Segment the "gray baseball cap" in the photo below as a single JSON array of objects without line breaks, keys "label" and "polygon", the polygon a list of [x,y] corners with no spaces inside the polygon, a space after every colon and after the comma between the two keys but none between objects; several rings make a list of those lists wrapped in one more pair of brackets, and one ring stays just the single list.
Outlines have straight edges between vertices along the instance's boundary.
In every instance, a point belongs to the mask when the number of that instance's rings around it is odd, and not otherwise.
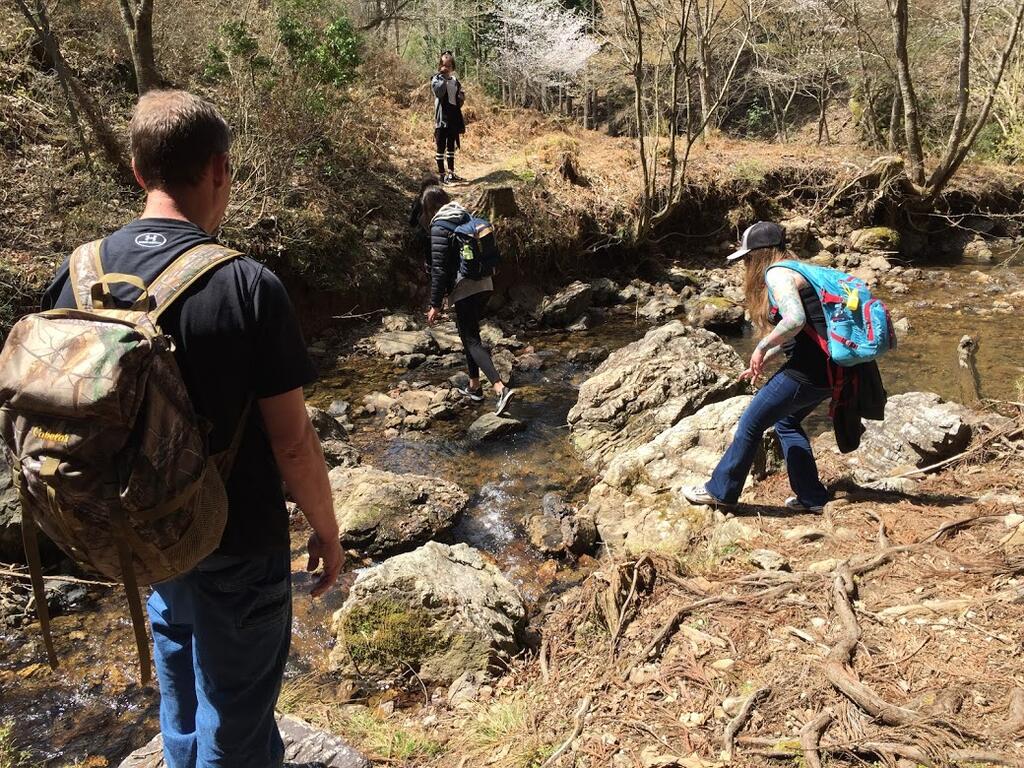
[{"label": "gray baseball cap", "polygon": [[743,234],[740,248],[728,256],[727,260],[731,261],[741,258],[753,250],[771,247],[785,247],[786,233],[783,227],[776,223],[759,221],[746,229]]}]

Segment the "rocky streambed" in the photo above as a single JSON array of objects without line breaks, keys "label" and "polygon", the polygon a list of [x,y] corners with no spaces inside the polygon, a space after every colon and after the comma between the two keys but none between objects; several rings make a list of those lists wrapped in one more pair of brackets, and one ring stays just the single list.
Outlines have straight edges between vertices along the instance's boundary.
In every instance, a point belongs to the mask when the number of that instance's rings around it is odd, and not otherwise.
[{"label": "rocky streambed", "polygon": [[[499,295],[484,335],[502,372],[518,390],[508,419],[489,417],[490,406],[466,403],[454,389],[463,382],[461,348],[451,323],[428,330],[411,314],[392,314],[356,334],[343,330],[315,339],[311,347],[327,376],[308,394],[311,414],[325,447],[343,541],[354,557],[343,588],[321,603],[296,599],[296,636],[284,707],[303,697],[300,681],[316,680],[316,696],[339,707],[348,702],[458,701],[479,695],[517,656],[543,642],[536,630],[548,599],[574,587],[595,568],[603,551],[683,553],[713,530],[717,547],[744,546],[745,523],[681,501],[679,487],[703,479],[725,447],[750,394],[737,380],[752,341],[745,335],[738,271],[670,266],[639,278],[574,283],[552,296],[523,284]],[[962,451],[974,432],[994,427],[973,411],[958,405],[957,343],[965,332],[979,339],[983,395],[1019,401],[1018,382],[1024,374],[1024,327],[1012,321],[1024,307],[1024,271],[976,265],[927,270],[900,266],[881,252],[832,254],[826,250],[816,257],[870,278],[893,308],[902,345],[882,366],[893,399],[888,422],[871,430],[861,451],[843,461],[859,483],[878,482]],[[33,628],[25,625],[27,592],[16,579],[4,581],[0,696],[13,716],[13,740],[31,745],[45,765],[66,765],[91,757],[114,764],[155,732],[153,692],[135,686],[130,633],[116,589],[53,581],[58,650],[69,661],[58,673],[46,669]],[[16,508],[7,483],[0,528],[4,557],[17,558]],[[779,470],[779,459],[768,439],[754,481]],[[781,498],[746,497],[754,510],[778,507]],[[303,537],[296,517],[295,563],[301,570]],[[916,480],[904,477],[894,486],[906,491]]]}]

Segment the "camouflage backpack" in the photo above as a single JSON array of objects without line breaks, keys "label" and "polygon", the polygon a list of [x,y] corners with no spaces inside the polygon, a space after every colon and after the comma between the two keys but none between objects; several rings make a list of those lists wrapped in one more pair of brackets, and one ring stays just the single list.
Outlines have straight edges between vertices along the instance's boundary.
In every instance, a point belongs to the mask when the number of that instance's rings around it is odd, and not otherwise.
[{"label": "camouflage backpack", "polygon": [[[246,408],[228,451],[212,457],[208,452],[206,427],[194,411],[173,354],[173,340],[159,329],[160,314],[203,274],[241,254],[215,244],[203,244],[186,251],[147,287],[135,275],[102,272],[100,240],[77,248],[70,260],[70,278],[78,308],[58,309],[25,316],[13,327],[0,356],[0,434],[22,504],[24,545],[49,662],[56,667],[37,538],[39,528],[77,562],[125,585],[144,682],[150,679],[150,655],[138,588],[185,573],[218,547],[226,522],[228,505],[224,483],[236,453],[250,406]],[[131,309],[117,309],[109,288],[123,282],[142,291]]]}]

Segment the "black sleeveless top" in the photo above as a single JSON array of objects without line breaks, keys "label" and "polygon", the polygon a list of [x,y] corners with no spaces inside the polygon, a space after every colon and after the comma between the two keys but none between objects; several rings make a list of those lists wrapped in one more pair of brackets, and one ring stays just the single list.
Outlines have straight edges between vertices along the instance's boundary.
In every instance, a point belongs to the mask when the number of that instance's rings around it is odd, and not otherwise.
[{"label": "black sleeveless top", "polygon": [[[828,372],[828,358],[819,344],[818,338],[812,336],[806,327],[795,337],[782,346],[783,353],[788,357],[781,371],[794,380],[800,383],[825,388],[830,386]],[[815,331],[817,337],[824,338],[826,329],[823,307],[813,288],[805,283],[799,290],[808,325]],[[780,318],[776,315],[774,322],[778,323]]]}]

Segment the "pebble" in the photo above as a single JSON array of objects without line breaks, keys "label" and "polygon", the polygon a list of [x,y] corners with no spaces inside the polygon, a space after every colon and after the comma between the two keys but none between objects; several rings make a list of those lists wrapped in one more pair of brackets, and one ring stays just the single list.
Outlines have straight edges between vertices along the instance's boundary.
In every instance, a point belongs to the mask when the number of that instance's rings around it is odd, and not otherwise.
[{"label": "pebble", "polygon": [[790,565],[787,559],[773,550],[765,549],[758,549],[750,552],[747,558],[751,563],[764,570],[771,571],[786,571],[790,570]]},{"label": "pebble", "polygon": [[833,558],[829,558],[812,563],[808,566],[807,570],[812,573],[822,574],[832,572],[841,564],[840,560]]},{"label": "pebble", "polygon": [[732,670],[735,665],[735,660],[728,658],[717,660],[710,665],[712,669],[723,672]]},{"label": "pebble", "polygon": [[748,697],[744,696],[732,696],[723,700],[721,707],[725,713],[731,717],[735,717],[739,712],[747,700]]},{"label": "pebble", "polygon": [[1005,516],[1004,521],[1005,527],[1009,529],[1015,528],[1024,523],[1024,515],[1017,513],[1012,513]]},{"label": "pebble", "polygon": [[782,538],[789,541],[814,541],[820,539],[825,538],[827,534],[819,529],[809,526],[799,526],[787,530],[782,533]]},{"label": "pebble", "polygon": [[814,628],[820,630],[826,627],[827,623],[826,619],[822,617],[814,617],[811,619],[811,623]]}]

